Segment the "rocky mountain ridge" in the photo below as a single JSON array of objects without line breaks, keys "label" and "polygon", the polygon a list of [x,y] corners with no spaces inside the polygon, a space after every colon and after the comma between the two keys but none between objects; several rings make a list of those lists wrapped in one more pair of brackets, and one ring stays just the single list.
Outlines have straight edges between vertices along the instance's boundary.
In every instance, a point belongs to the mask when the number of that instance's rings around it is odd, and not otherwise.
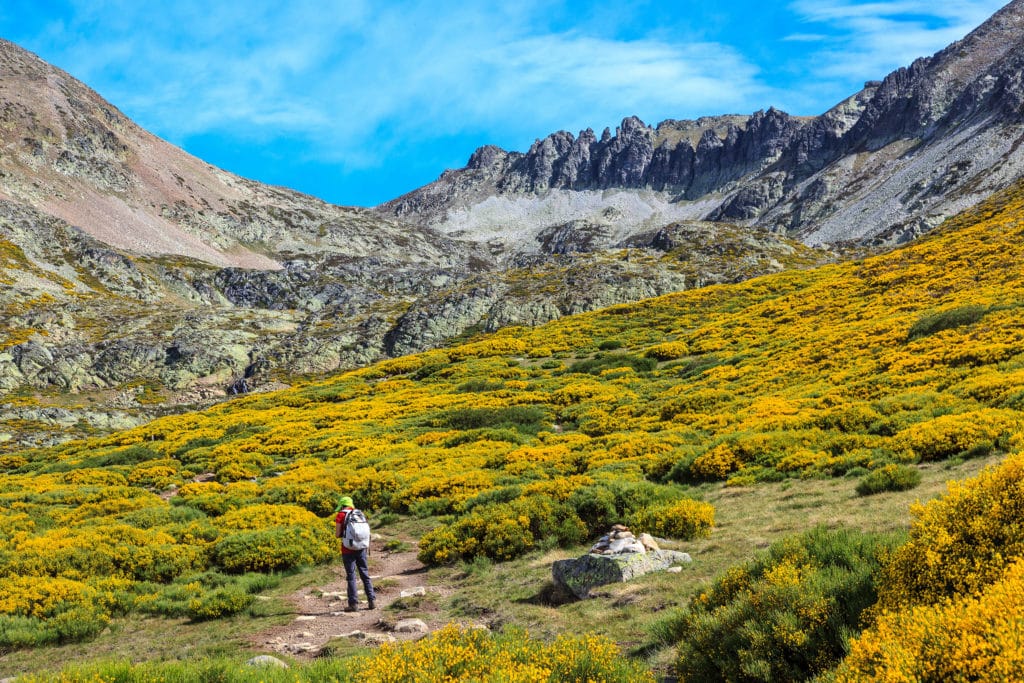
[{"label": "rocky mountain ridge", "polygon": [[[652,128],[635,117],[625,118],[613,135],[607,128],[599,138],[590,128],[575,136],[563,130],[536,141],[525,154],[485,145],[472,154],[465,168],[444,173],[437,181],[377,207],[380,212],[467,239],[489,242],[499,223],[529,224],[532,234],[551,227],[552,204],[575,202],[585,214],[576,219],[600,216],[622,192],[640,193],[655,210],[618,217],[620,222],[652,227],[651,220],[707,219],[761,226],[815,244],[829,243],[892,244],[910,239],[1005,186],[1024,171],[1024,84],[1024,0],[1014,0],[961,41],[874,82],[819,117],[798,118],[772,108],[746,117],[733,116],[684,121],[665,121]],[[564,195],[611,192],[611,200],[583,202]],[[506,200],[500,208],[493,199]]]}]

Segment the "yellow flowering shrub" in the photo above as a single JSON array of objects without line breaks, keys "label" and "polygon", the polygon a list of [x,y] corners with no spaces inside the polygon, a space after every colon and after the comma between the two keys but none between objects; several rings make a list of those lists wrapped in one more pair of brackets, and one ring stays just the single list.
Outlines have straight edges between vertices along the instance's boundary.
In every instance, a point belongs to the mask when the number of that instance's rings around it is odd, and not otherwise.
[{"label": "yellow flowering shrub", "polygon": [[17,544],[8,565],[9,570],[24,575],[64,577],[79,580],[108,576],[148,580],[167,580],[201,566],[205,558],[202,548],[181,545],[169,534],[161,530],[139,529],[123,524],[76,528],[61,527],[27,539]]},{"label": "yellow flowering shrub", "polygon": [[1017,560],[1008,567],[998,579],[976,594],[967,593],[929,605],[919,605],[893,612],[882,612],[874,624],[851,642],[849,654],[831,679],[836,683],[855,683],[876,681],[885,683],[967,681],[1024,681],[1024,643],[1021,638],[1024,627],[1024,560]]},{"label": "yellow flowering shrub", "polygon": [[0,578],[0,614],[9,614],[36,617],[46,617],[70,605],[77,604],[91,604],[95,599],[95,591],[91,589],[83,582],[69,579],[49,577],[11,576]]},{"label": "yellow flowering shrub", "polygon": [[89,468],[85,469],[76,469],[64,474],[62,478],[64,483],[80,486],[124,486],[129,483],[125,475],[119,472],[110,470],[94,468]]},{"label": "yellow flowering shrub", "polygon": [[784,472],[801,472],[821,470],[824,466],[828,464],[830,457],[827,453],[820,451],[814,451],[807,449],[800,449],[795,452],[782,457],[777,464],[777,468]]},{"label": "yellow flowering shrub", "polygon": [[419,543],[419,559],[426,564],[442,564],[457,560],[483,556],[499,561],[512,559],[525,553],[540,543],[565,545],[582,542],[588,531],[570,505],[542,496],[516,499],[510,503],[498,503],[474,508],[450,525],[440,526],[422,536]]},{"label": "yellow flowering shrub", "polygon": [[454,360],[460,360],[468,358],[494,356],[526,353],[530,347],[526,341],[519,339],[497,336],[481,341],[468,343],[448,350],[448,355]]},{"label": "yellow flowering shrub", "polygon": [[551,347],[547,346],[541,346],[537,347],[533,347],[528,350],[527,355],[531,358],[547,358],[551,356],[553,352]]},{"label": "yellow flowering shrub", "polygon": [[740,459],[728,444],[719,444],[694,459],[688,468],[690,472],[696,479],[713,480],[723,480],[732,472],[742,467]]},{"label": "yellow flowering shrub", "polygon": [[581,488],[593,485],[595,479],[586,475],[571,475],[546,481],[535,482],[524,487],[522,491],[523,497],[529,498],[536,495],[545,496],[560,501],[567,501],[574,492]]},{"label": "yellow flowering shrub", "polygon": [[911,510],[914,519],[908,542],[899,548],[885,567],[883,584],[880,590],[880,608],[891,610],[913,604],[933,604],[957,595],[969,595],[977,592],[1002,575],[1008,565],[1024,555],[1024,460],[1024,454],[1013,454],[997,467],[987,469],[976,477],[962,482],[949,482],[946,494],[924,505],[914,505]]},{"label": "yellow flowering shrub", "polygon": [[0,470],[14,470],[22,467],[28,464],[29,461],[25,457],[13,454],[0,454]]},{"label": "yellow flowering shrub", "polygon": [[317,528],[324,525],[324,520],[303,508],[291,505],[275,505],[262,504],[243,507],[226,513],[217,519],[217,525],[225,529],[236,530],[249,530],[283,526],[304,526],[312,528]]},{"label": "yellow flowering shrub", "polygon": [[684,498],[673,503],[644,508],[634,513],[629,522],[633,531],[646,532],[656,536],[682,539],[686,540],[708,537],[714,524],[715,507],[709,503]]},{"label": "yellow flowering shrub", "polygon": [[648,348],[645,354],[647,357],[654,358],[660,361],[665,361],[677,359],[689,355],[689,348],[685,342],[677,341],[653,345]]},{"label": "yellow flowering shrub", "polygon": [[[262,474],[263,470],[271,465],[273,461],[270,457],[259,453],[232,453],[217,456],[214,467],[219,480],[227,482],[246,480],[255,478]],[[300,452],[292,446],[287,446],[288,453],[296,453]]]},{"label": "yellow flowering shrub", "polygon": [[161,491],[173,485],[181,484],[180,467],[178,461],[171,459],[161,459],[146,462],[133,468],[126,479],[129,484]]},{"label": "yellow flowering shrub", "polygon": [[86,639],[95,636],[108,624],[113,601],[106,599],[104,593],[82,582],[59,578],[14,576],[0,578],[0,648],[23,647]]},{"label": "yellow flowering shrub", "polygon": [[603,681],[609,683],[653,683],[655,679],[651,673],[623,656],[615,644],[605,638],[593,636],[563,636],[548,644],[530,638],[524,631],[512,630],[495,635],[483,629],[468,629],[450,625],[416,642],[382,646],[377,653],[349,662],[353,678],[366,683],[401,683],[426,680],[460,682],[522,683],[576,681]]},{"label": "yellow flowering shrub", "polygon": [[1020,417],[1015,413],[987,409],[952,415],[943,415],[932,420],[912,425],[895,436],[895,446],[897,450],[907,449],[924,461],[937,460],[975,449],[982,449],[984,453],[993,450],[998,442],[1021,427]]}]

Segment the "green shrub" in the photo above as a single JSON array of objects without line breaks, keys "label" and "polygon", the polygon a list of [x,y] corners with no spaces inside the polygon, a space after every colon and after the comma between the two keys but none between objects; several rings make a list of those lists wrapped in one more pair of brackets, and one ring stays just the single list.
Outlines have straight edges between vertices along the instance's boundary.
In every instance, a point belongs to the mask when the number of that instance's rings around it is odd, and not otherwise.
[{"label": "green shrub", "polygon": [[941,331],[969,325],[976,323],[992,310],[989,306],[967,305],[933,314],[925,315],[913,324],[908,332],[907,340],[910,341],[934,334]]},{"label": "green shrub", "polygon": [[77,466],[83,469],[104,467],[120,465],[135,465],[150,460],[154,460],[164,458],[162,454],[147,447],[135,445],[104,455],[86,458]]},{"label": "green shrub", "polygon": [[453,448],[465,444],[480,441],[492,441],[519,444],[524,442],[523,436],[516,428],[497,428],[475,429],[464,431],[445,439],[442,443],[445,448]]},{"label": "green shrub", "polygon": [[[338,495],[337,490],[331,486],[332,482],[325,482],[319,486],[306,483],[287,486],[274,486],[272,482],[264,488],[258,500],[262,503],[280,505],[289,504],[298,505],[320,517],[325,517],[331,514],[336,505]],[[364,492],[352,492],[361,501],[368,501],[367,497],[359,494]],[[370,509],[377,506],[372,504],[362,503],[365,508]]]},{"label": "green shrub", "polygon": [[471,393],[475,393],[501,390],[504,386],[504,382],[500,380],[478,379],[472,379],[456,387],[456,392]]},{"label": "green shrub", "polygon": [[616,350],[617,349],[622,348],[623,344],[620,340],[614,339],[611,339],[602,341],[598,345],[598,349],[602,351]]},{"label": "green shrub", "polygon": [[240,587],[230,586],[206,593],[189,601],[187,608],[187,616],[196,621],[214,619],[238,613],[248,607],[254,600],[252,595]]},{"label": "green shrub", "polygon": [[255,530],[241,531],[225,535],[213,547],[213,560],[227,572],[265,571],[280,570],[325,562],[333,557],[335,552],[333,535],[325,528],[319,529],[297,526],[289,526]]},{"label": "green shrub", "polygon": [[653,635],[666,644],[677,644],[676,672],[684,680],[804,681],[830,669],[844,656],[848,637],[858,631],[862,613],[877,600],[876,582],[879,571],[879,556],[896,545],[898,538],[819,528],[800,536],[789,538],[772,546],[763,559],[727,570],[708,591],[694,598],[688,608],[657,624]]},{"label": "green shrub", "polygon": [[186,442],[172,453],[172,457],[178,458],[195,449],[214,446],[220,443],[220,440],[208,437],[199,437],[201,438],[192,439]]},{"label": "green shrub", "polygon": [[7,614],[0,615],[0,649],[18,649],[88,640],[99,634],[109,623],[109,613],[97,605],[77,604],[45,618],[30,616]]},{"label": "green shrub", "polygon": [[118,519],[128,525],[142,529],[149,529],[159,527],[165,527],[173,524],[206,519],[206,515],[197,509],[186,507],[150,507],[122,514]]},{"label": "green shrub", "polygon": [[919,485],[921,481],[921,474],[916,468],[899,464],[889,464],[872,471],[857,484],[856,491],[860,496],[866,496],[888,491],[902,491],[911,489]]},{"label": "green shrub", "polygon": [[462,512],[469,512],[476,508],[490,505],[498,503],[509,503],[519,498],[523,488],[517,484],[503,487],[491,489],[480,493],[468,499],[462,504]]},{"label": "green shrub", "polygon": [[586,527],[590,536],[605,532],[613,524],[623,521],[616,504],[616,496],[611,490],[602,486],[591,486],[578,489],[570,496],[569,503]]},{"label": "green shrub", "polygon": [[653,371],[657,366],[657,362],[654,358],[640,357],[624,353],[617,354],[597,354],[594,358],[578,361],[569,366],[564,372],[573,373],[599,375],[606,370],[628,367],[639,373]]},{"label": "green shrub", "polygon": [[600,484],[582,487],[573,492],[568,501],[577,516],[585,525],[590,535],[605,533],[612,524],[626,522],[628,518],[642,508],[671,503],[679,499],[682,494],[680,489],[674,486],[657,484],[647,481],[608,481]]},{"label": "green shrub", "polygon": [[434,426],[445,427],[460,430],[471,430],[489,428],[513,428],[525,433],[537,433],[550,418],[544,409],[534,406],[509,406],[497,408],[458,408],[447,411],[441,415]]},{"label": "green shrub", "polygon": [[545,496],[532,496],[507,503],[497,503],[478,506],[452,523],[437,527],[420,538],[418,558],[424,563],[438,565],[482,556],[498,561],[514,559],[537,547],[565,546],[581,543],[587,536],[586,527],[568,504],[559,502]]},{"label": "green shrub", "polygon": [[177,578],[168,585],[140,582],[133,587],[135,609],[144,613],[173,617],[188,616],[195,620],[211,619],[236,613],[244,609],[253,602],[253,595],[275,587],[281,582],[279,576],[260,573],[248,573],[240,575],[228,575],[212,570]]}]

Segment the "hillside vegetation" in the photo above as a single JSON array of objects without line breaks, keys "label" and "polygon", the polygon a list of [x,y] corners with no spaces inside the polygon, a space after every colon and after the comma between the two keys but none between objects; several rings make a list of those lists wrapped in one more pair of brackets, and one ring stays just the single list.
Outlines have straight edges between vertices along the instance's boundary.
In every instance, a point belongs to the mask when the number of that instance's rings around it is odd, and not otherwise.
[{"label": "hillside vegetation", "polygon": [[[0,457],[0,648],[26,647],[91,637],[119,614],[141,613],[209,619],[243,610],[274,577],[264,573],[323,562],[335,553],[328,516],[339,493],[350,493],[368,511],[424,517],[432,528],[420,540],[420,557],[432,565],[483,557],[502,562],[554,544],[576,546],[614,520],[680,539],[711,532],[714,510],[697,495],[703,482],[750,488],[789,477],[865,476],[865,492],[912,486],[917,464],[1017,450],[1023,438],[1024,327],[1019,324],[1024,286],[1024,186],[1019,185],[915,244],[879,257],[676,294],[565,319],[536,328],[511,328],[452,348],[403,357],[278,393],[241,398],[203,412],[169,417],[108,437]],[[874,630],[905,651],[876,651],[871,633],[858,641],[839,675],[855,680],[887,657],[901,665],[929,656],[931,645],[897,643],[892,634],[925,632],[968,619],[984,625],[993,604],[1020,599],[1020,496],[993,492],[1018,490],[1024,477],[1018,457],[918,512],[911,539],[876,571],[833,582],[866,595]],[[777,549],[761,564],[727,577],[702,599],[708,612],[758,590],[784,604],[805,578],[878,555],[888,542],[810,539]],[[796,648],[813,640],[814,610],[807,625],[781,621],[772,634]],[[770,677],[775,661],[754,661],[743,673],[754,680]],[[826,581],[817,585],[826,604],[840,589]],[[835,659],[801,667],[806,674],[825,671]]]}]

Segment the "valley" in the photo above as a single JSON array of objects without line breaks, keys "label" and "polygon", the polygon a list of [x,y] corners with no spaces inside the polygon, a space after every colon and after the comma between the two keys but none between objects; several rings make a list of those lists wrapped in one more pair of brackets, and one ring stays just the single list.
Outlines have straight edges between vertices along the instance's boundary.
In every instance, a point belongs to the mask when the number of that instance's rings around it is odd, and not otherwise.
[{"label": "valley", "polygon": [[[433,182],[373,208],[344,207],[225,172],[151,135],[83,83],[9,41],[0,41],[0,678],[23,682],[541,680],[945,681],[1023,678],[1024,512],[1024,151],[1024,0],[1012,1],[960,41],[877,80],[819,116],[793,116],[777,109],[648,124],[631,115],[615,130],[550,133],[522,153],[487,144]],[[376,611],[343,612],[344,582],[333,518],[345,495],[367,513],[374,534],[369,561],[381,597]],[[599,576],[588,596],[568,589],[554,563],[585,556],[616,562],[648,557],[659,548],[687,553],[690,560],[624,580]],[[603,552],[623,529],[654,544],[642,553]]]}]

